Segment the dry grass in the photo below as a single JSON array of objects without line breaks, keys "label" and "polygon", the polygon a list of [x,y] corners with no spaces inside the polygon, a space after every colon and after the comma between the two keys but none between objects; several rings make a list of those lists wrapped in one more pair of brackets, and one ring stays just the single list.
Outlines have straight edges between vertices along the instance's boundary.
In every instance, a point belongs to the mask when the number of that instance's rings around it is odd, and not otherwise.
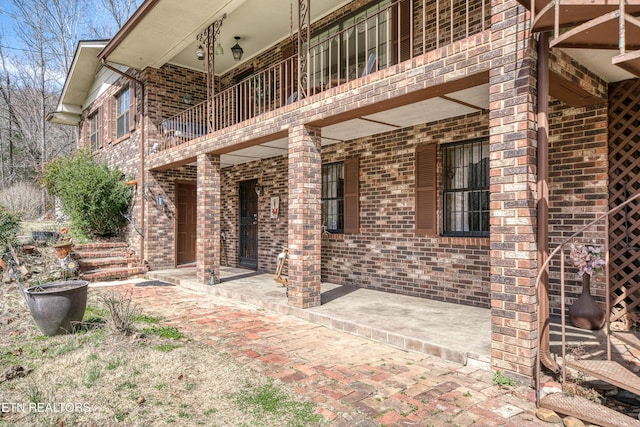
[{"label": "dry grass", "polygon": [[0,190],[0,204],[6,207],[10,212],[18,214],[24,219],[35,219],[42,215],[43,211],[42,203],[42,196],[43,190],[39,187],[30,182],[22,181]]},{"label": "dry grass", "polygon": [[[105,307],[100,306],[96,289],[89,289],[89,308],[84,318],[89,322],[81,333],[52,337],[40,336],[14,284],[2,284],[2,302],[0,306],[0,316],[15,318],[9,325],[0,324],[0,403],[6,405],[0,413],[0,426],[100,426],[121,425],[132,426],[193,425],[222,426],[307,426],[320,425],[320,420],[310,403],[299,402],[292,391],[284,383],[276,383],[241,365],[234,359],[210,346],[193,341],[175,329],[164,326],[160,319],[138,314],[133,319],[136,333],[126,336],[101,326],[108,314]],[[5,373],[14,365],[34,369],[27,376],[5,380]],[[29,403],[42,405],[43,412],[29,410]],[[46,404],[56,404],[60,412],[46,411]],[[25,407],[24,413],[16,406],[7,409],[6,404],[21,404]],[[140,333],[145,327],[147,334]]]}]

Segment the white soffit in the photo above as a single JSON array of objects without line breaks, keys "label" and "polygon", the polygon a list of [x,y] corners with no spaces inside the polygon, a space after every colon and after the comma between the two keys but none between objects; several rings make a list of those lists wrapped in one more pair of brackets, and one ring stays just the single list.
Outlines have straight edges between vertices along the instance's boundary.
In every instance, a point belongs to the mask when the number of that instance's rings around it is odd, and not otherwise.
[{"label": "white soffit", "polygon": [[368,120],[358,119],[354,119],[328,126],[322,128],[322,136],[335,140],[347,141],[363,137],[394,130],[398,128],[397,126],[393,126]]},{"label": "white soffit", "polygon": [[277,140],[276,140],[268,142],[269,143],[262,144],[262,146],[275,148],[279,148],[284,150],[288,150],[288,138],[282,138]]},{"label": "white soffit", "polygon": [[268,147],[263,145],[258,145],[238,150],[233,152],[234,155],[249,157],[266,158],[272,157],[284,154],[288,151],[285,149]]},{"label": "white soffit", "polygon": [[478,110],[450,101],[440,98],[432,98],[426,100],[367,116],[366,118],[395,125],[399,127],[407,127],[436,121],[451,117],[457,116],[474,112]]},{"label": "white soffit", "polygon": [[[122,28],[114,39],[118,39],[117,45],[109,46],[108,61],[142,69],[148,67],[159,68],[167,62],[196,70],[203,70],[203,61],[198,61],[195,56],[195,51],[198,45],[197,36],[203,32],[207,27],[226,13],[218,38],[224,50],[224,55],[215,57],[215,72],[219,74],[235,67],[240,63],[233,61],[230,49],[235,43],[234,36],[241,37],[240,44],[244,50],[243,62],[260,52],[268,48],[278,41],[288,37],[291,32],[297,31],[297,3],[285,0],[158,0],[143,14],[130,24],[125,32]],[[349,2],[349,0],[324,0],[313,4],[310,10],[312,22]],[[293,12],[293,29],[291,29],[291,12]]]},{"label": "white soffit", "polygon": [[253,161],[260,159],[258,158],[241,156],[237,156],[233,154],[224,154],[220,156],[220,161],[221,167],[227,167],[239,164],[247,163]]},{"label": "white soffit", "polygon": [[100,65],[96,55],[106,46],[106,41],[80,41],[78,45],[76,52],[61,95],[60,103],[82,107],[87,97],[89,89],[93,83]]},{"label": "white soffit", "polygon": [[[418,125],[472,113],[487,109],[489,105],[489,83],[450,93],[442,97],[433,98],[395,108],[328,126],[322,127],[322,146],[334,144],[338,142],[351,140],[391,131],[405,127]],[[288,138],[282,138],[267,143],[238,150],[228,154],[221,155],[221,166],[229,166],[287,154],[288,144]]]},{"label": "white soffit", "polygon": [[[244,0],[232,11],[227,11],[227,16],[222,25],[218,38],[219,43],[223,48],[224,54],[215,57],[215,73],[219,75],[228,72],[240,63],[234,60],[230,49],[236,42],[234,36],[240,36],[239,44],[244,49],[243,62],[270,48],[274,44],[297,31],[297,3],[289,0]],[[196,34],[181,45],[182,50],[172,52],[174,56],[170,59],[167,55],[163,60],[180,66],[197,70],[203,70],[203,61],[195,60],[195,51],[198,45]],[[349,2],[348,0],[324,0],[312,4],[310,9],[311,13],[311,20],[314,21]],[[293,22],[291,22],[291,13],[293,13]]]},{"label": "white soffit", "polygon": [[485,84],[454,92],[447,94],[445,98],[453,99],[485,110],[489,110],[489,100],[490,84]]}]

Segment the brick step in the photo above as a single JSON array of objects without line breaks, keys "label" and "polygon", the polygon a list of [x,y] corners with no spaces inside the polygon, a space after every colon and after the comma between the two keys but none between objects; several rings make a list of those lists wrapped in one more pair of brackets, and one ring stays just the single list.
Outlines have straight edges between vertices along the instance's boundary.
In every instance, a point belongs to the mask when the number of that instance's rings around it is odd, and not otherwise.
[{"label": "brick step", "polygon": [[123,257],[118,257],[90,258],[78,258],[78,264],[81,270],[84,271],[105,268],[119,268],[131,266],[139,266],[140,264],[139,259],[135,257]]},{"label": "brick step", "polygon": [[100,250],[79,250],[74,247],[72,251],[72,256],[77,259],[97,258],[120,257],[127,257],[131,250],[124,248],[120,248]]},{"label": "brick step", "polygon": [[129,246],[127,242],[95,242],[97,243],[75,244],[73,246],[75,251],[85,251],[89,252],[113,249],[117,249],[128,250]]},{"label": "brick step", "polygon": [[91,282],[100,281],[122,279],[141,277],[144,276],[148,269],[146,266],[137,266],[133,267],[111,268],[106,268],[86,271],[80,274],[79,279],[86,280]]}]

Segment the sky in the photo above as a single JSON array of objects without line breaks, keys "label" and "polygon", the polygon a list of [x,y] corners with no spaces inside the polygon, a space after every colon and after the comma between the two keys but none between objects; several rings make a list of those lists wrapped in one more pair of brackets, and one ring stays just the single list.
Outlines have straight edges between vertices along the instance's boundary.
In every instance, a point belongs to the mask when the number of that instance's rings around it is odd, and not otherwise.
[{"label": "sky", "polygon": [[2,35],[1,46],[2,44],[3,49],[17,49],[21,48],[21,42],[18,37],[17,37],[13,28],[13,20],[8,14],[11,8],[11,4],[6,0],[0,0],[0,35]]}]

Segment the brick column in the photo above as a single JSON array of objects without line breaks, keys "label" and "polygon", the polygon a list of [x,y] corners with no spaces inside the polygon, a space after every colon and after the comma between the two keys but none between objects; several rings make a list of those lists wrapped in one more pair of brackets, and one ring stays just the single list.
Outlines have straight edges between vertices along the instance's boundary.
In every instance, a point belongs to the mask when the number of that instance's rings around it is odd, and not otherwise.
[{"label": "brick column", "polygon": [[202,283],[208,284],[210,279],[210,271],[213,270],[217,284],[220,277],[220,199],[220,163],[218,155],[200,154],[197,158],[197,241],[196,245],[197,257],[197,280]]},{"label": "brick column", "polygon": [[537,145],[535,97],[535,52],[528,32],[529,14],[514,0],[492,0],[492,57],[490,75],[490,128],[491,258],[492,359],[492,367],[520,380],[531,382],[534,376],[537,321],[536,312],[535,279],[537,272],[536,220],[536,149]]},{"label": "brick column", "polygon": [[289,250],[288,273],[288,301],[290,305],[302,308],[320,306],[321,262],[321,180],[322,179],[320,129],[297,124],[289,129],[288,156],[288,245]]}]

